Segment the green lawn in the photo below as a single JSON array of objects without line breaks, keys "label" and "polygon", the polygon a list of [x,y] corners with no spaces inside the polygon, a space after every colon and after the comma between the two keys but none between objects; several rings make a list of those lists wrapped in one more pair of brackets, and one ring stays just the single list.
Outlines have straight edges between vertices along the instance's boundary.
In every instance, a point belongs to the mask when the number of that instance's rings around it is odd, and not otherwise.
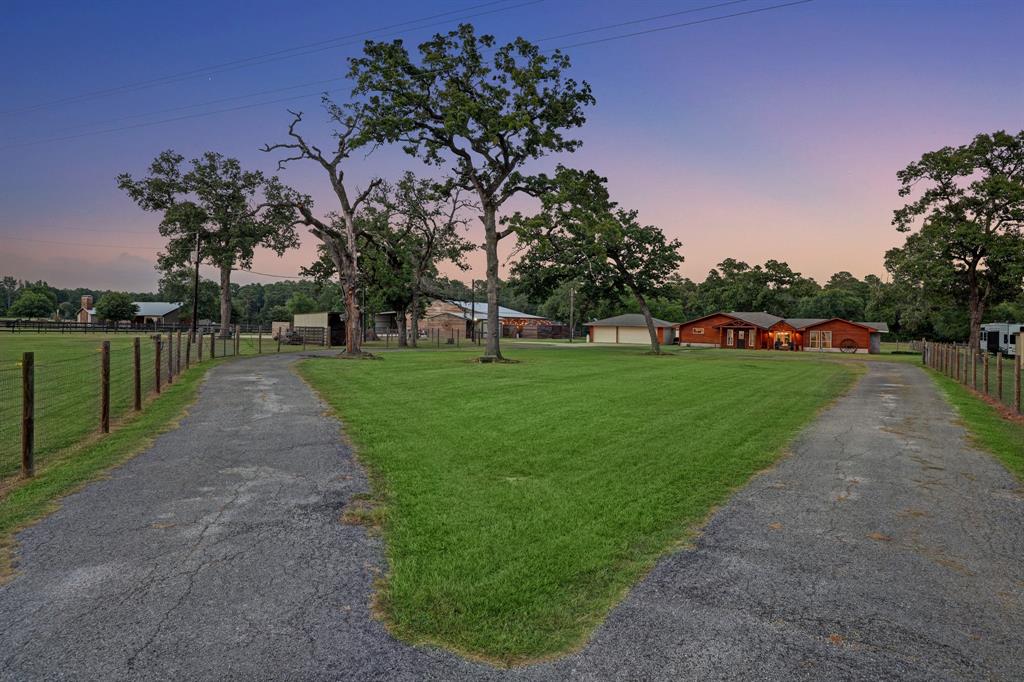
[{"label": "green lawn", "polygon": [[478,351],[393,353],[374,363],[312,358],[301,363],[300,372],[337,410],[363,462],[368,465],[383,507],[370,517],[382,520],[391,572],[379,591],[378,609],[397,635],[415,642],[435,643],[506,665],[555,654],[580,645],[631,585],[665,552],[679,545],[730,492],[777,459],[793,436],[825,405],[852,384],[860,365],[808,357],[779,362],[778,354],[685,352],[657,358],[635,348],[523,348],[507,352],[522,364],[481,365],[472,361]]},{"label": "green lawn", "polygon": [[1005,418],[991,405],[954,380],[933,370],[927,370],[944,392],[948,400],[958,411],[975,444],[993,454],[1012,472],[1020,478],[1024,480],[1024,423]]}]

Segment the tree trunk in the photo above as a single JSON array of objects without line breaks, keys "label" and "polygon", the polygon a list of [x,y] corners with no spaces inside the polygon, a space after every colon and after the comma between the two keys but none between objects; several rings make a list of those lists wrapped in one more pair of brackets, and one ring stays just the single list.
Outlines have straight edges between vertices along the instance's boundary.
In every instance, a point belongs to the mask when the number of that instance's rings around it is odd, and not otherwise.
[{"label": "tree trunk", "polygon": [[346,355],[361,355],[360,309],[355,278],[346,277],[343,286],[345,299],[346,321]]},{"label": "tree trunk", "polygon": [[500,325],[498,311],[498,266],[499,262],[497,253],[498,239],[496,221],[496,209],[485,202],[483,219],[485,230],[486,270],[487,284],[487,334],[484,358],[488,360],[502,360],[500,349]]},{"label": "tree trunk", "polygon": [[976,351],[980,349],[980,335],[982,319],[984,312],[985,302],[981,294],[975,271],[968,271],[969,297],[969,346]]},{"label": "tree trunk", "polygon": [[418,340],[419,302],[419,284],[418,280],[414,286],[412,294],[410,326],[410,336],[408,341],[410,346],[414,348],[418,346]]},{"label": "tree trunk", "polygon": [[231,322],[232,312],[230,283],[231,267],[221,267],[220,272],[220,337],[224,338],[228,336]]},{"label": "tree trunk", "polygon": [[651,343],[651,349],[654,354],[660,354],[660,345],[657,336],[657,331],[654,324],[653,317],[650,312],[648,305],[643,295],[638,292],[635,288],[631,288],[637,301],[645,320],[649,332]]},{"label": "tree trunk", "polygon": [[408,339],[406,327],[407,311],[406,307],[399,307],[396,312],[397,331],[398,335],[397,339],[398,343],[398,347],[408,347]]}]

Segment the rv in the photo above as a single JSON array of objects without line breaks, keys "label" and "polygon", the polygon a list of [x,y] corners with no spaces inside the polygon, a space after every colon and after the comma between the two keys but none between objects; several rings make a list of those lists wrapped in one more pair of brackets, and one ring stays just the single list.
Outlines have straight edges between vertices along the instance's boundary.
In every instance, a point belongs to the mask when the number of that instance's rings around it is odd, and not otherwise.
[{"label": "rv", "polygon": [[1001,352],[1005,355],[1015,356],[1019,336],[1024,330],[1024,323],[1015,323],[1003,322],[1001,323],[988,323],[981,326],[980,346],[982,351],[993,353]]}]

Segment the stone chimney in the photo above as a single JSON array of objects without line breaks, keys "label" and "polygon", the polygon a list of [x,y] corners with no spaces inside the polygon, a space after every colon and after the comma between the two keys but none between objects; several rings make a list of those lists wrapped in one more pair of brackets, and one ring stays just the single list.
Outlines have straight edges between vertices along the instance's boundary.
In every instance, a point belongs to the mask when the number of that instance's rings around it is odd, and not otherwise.
[{"label": "stone chimney", "polygon": [[81,298],[81,307],[87,310],[92,309],[93,305],[93,297],[90,295],[83,295]]}]

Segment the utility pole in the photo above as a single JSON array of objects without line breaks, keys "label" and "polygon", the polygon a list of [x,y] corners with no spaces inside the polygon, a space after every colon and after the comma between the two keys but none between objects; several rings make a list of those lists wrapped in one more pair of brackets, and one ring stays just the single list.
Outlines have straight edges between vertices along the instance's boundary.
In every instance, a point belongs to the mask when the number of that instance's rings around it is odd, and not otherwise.
[{"label": "utility pole", "polygon": [[197,334],[198,298],[199,292],[199,275],[201,232],[200,226],[197,224],[194,266],[193,293],[191,330],[191,335],[194,340]]},{"label": "utility pole", "polygon": [[574,287],[570,287],[570,315],[569,319],[570,323],[569,339],[569,343],[573,343],[574,333]]}]

